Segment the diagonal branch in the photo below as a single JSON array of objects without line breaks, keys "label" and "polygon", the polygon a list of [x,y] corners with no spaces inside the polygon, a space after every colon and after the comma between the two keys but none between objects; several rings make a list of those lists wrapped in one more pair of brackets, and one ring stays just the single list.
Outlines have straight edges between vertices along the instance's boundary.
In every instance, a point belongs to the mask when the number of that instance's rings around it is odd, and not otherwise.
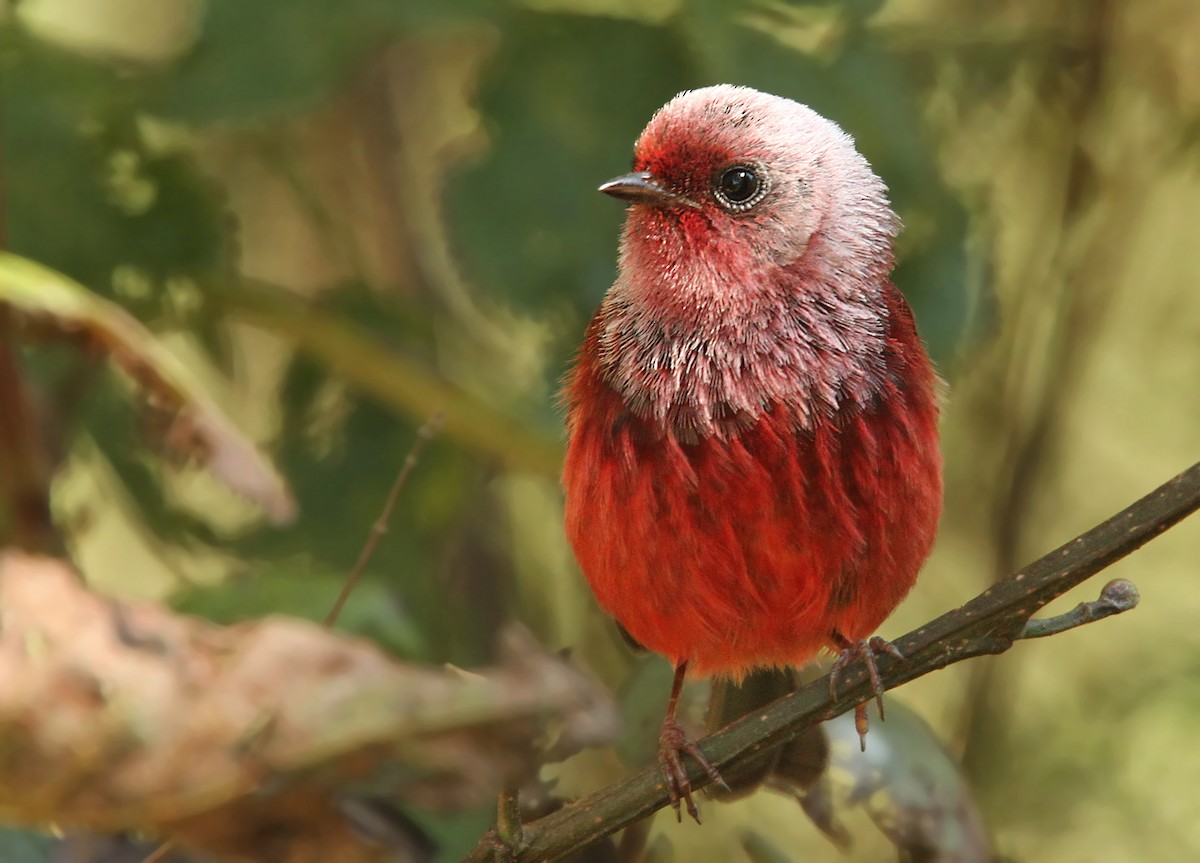
[{"label": "diagonal branch", "polygon": [[[951,664],[979,655],[1003,653],[1019,638],[1051,633],[1044,627],[1027,628],[1032,615],[1052,600],[1124,557],[1200,508],[1200,466],[1199,462],[1126,509],[998,583],[964,605],[945,614],[894,642],[908,660],[889,660],[882,672],[885,688],[891,688]],[[510,856],[519,863],[546,863],[560,859],[650,815],[669,802],[658,769],[651,767],[616,785],[610,786],[524,827],[522,846]],[[844,712],[872,695],[865,671],[858,669],[843,676],[838,696],[832,699],[825,677],[706,738],[700,746],[713,766],[723,769],[793,738],[800,730]],[[494,858],[497,839],[489,833],[464,863],[481,863]],[[694,788],[707,784],[708,776],[693,763],[689,774]],[[1076,610],[1061,617],[1086,622],[1087,613]],[[1102,596],[1095,605],[1114,603],[1113,597]],[[1128,597],[1114,601],[1132,608]],[[1057,631],[1071,627],[1062,621]]]}]

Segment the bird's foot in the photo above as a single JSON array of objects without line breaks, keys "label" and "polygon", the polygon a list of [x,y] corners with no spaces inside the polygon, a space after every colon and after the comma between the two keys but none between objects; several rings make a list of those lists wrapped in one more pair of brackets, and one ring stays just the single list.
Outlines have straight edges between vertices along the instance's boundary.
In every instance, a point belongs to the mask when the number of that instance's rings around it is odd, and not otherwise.
[{"label": "bird's foot", "polygon": [[698,824],[702,823],[699,809],[692,796],[692,785],[682,758],[687,754],[703,768],[712,782],[729,789],[718,771],[709,762],[695,743],[673,717],[668,716],[664,721],[660,730],[658,756],[671,804],[678,821],[682,821],[681,800],[685,805],[688,813]]},{"label": "bird's foot", "polygon": [[[878,636],[856,642],[852,642],[837,632],[833,632],[833,638],[840,651],[832,666],[829,676],[830,696],[836,698],[838,685],[841,674],[848,665],[857,659],[861,659],[866,667],[881,721],[885,718],[882,695],[884,691],[876,659],[876,653],[885,653],[899,660],[905,660],[904,655],[890,642]],[[865,751],[869,722],[867,712],[867,701],[856,706],[855,711],[855,726],[860,738],[861,749]]]}]

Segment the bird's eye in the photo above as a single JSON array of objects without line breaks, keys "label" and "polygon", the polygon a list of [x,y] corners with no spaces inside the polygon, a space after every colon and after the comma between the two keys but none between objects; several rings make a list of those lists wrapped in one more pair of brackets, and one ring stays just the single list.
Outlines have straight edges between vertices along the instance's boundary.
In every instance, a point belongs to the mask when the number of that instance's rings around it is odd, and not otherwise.
[{"label": "bird's eye", "polygon": [[765,177],[759,169],[746,165],[736,165],[720,172],[715,181],[714,194],[720,204],[727,209],[740,212],[750,209],[765,196],[767,189]]}]

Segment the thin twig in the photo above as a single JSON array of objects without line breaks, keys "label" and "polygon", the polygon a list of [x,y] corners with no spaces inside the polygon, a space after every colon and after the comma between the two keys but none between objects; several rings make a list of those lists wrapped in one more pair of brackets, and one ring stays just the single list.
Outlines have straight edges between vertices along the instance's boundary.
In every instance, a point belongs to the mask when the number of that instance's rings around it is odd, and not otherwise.
[{"label": "thin twig", "polygon": [[361,579],[367,564],[387,531],[392,513],[425,445],[437,432],[443,421],[443,414],[439,411],[421,426],[393,484],[380,515],[373,524],[355,565],[348,575],[340,593],[324,622],[326,628],[334,625],[351,593]]},{"label": "thin twig", "polygon": [[[1200,466],[1199,462],[1123,511],[998,583],[965,604],[895,641],[907,661],[888,661],[882,671],[883,686],[888,689],[970,657],[1006,652],[1025,632],[1031,616],[1050,601],[1116,562],[1200,508]],[[658,767],[651,767],[523,827],[524,850],[516,856],[517,863],[548,863],[562,858],[654,813],[670,801]],[[701,748],[710,763],[723,771],[793,738],[800,730],[843,713],[872,695],[867,673],[857,668],[844,676],[836,698],[830,694],[827,677],[817,680],[701,741]],[[467,863],[481,863],[490,859],[495,847],[485,839],[466,859]],[[708,775],[692,763],[689,775],[694,789],[707,785]]]},{"label": "thin twig", "polygon": [[1134,583],[1124,579],[1115,579],[1106,584],[1097,600],[1081,603],[1069,612],[1051,618],[1029,621],[1018,637],[1022,639],[1039,638],[1057,634],[1082,625],[1098,621],[1110,616],[1136,608],[1140,600],[1140,595]]}]

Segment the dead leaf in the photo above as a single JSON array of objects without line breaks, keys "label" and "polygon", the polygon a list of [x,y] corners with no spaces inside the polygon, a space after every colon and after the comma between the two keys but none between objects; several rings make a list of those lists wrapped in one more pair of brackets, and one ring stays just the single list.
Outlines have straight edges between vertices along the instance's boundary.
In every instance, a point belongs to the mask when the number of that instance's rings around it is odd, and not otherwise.
[{"label": "dead leaf", "polygon": [[[461,810],[490,800],[502,783],[531,776],[539,743],[547,727],[579,723],[596,743],[613,736],[616,709],[592,679],[536,645],[524,631],[506,632],[500,665],[480,672],[403,665],[369,643],[294,619],[270,618],[223,628],[149,604],[122,605],[89,592],[68,563],[12,551],[0,555],[0,677],[0,806],[11,823],[63,825],[105,833],[137,829],[221,854],[255,854],[257,859],[370,860],[341,806],[349,796],[380,795],[439,810]],[[302,846],[310,856],[293,857]]]}]

